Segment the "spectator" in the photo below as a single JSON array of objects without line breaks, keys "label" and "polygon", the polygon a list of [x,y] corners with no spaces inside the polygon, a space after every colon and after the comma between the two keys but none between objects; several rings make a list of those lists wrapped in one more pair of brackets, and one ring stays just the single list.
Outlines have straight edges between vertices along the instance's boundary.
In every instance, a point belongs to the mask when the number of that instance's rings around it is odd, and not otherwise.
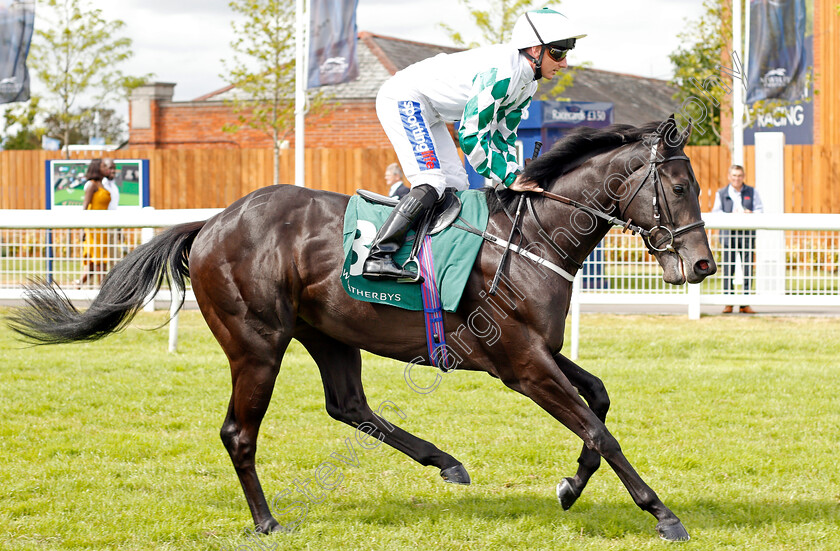
[{"label": "spectator", "polygon": [[119,198],[120,192],[116,182],[116,169],[115,160],[108,158],[102,159],[102,170],[103,174],[102,183],[103,187],[110,193],[111,199],[107,210],[116,210],[119,204]]},{"label": "spectator", "polygon": [[[753,278],[753,271],[755,240],[755,230],[720,230],[720,237],[723,250],[724,284],[724,291],[728,294],[734,293],[734,284],[733,279],[737,257],[740,256],[743,273],[743,294],[749,293]],[[743,167],[739,165],[731,165],[728,174],[728,185],[720,189],[715,196],[715,201],[712,212],[742,213],[763,212],[763,206],[759,195],[755,188],[744,184],[745,173]],[[749,305],[743,305],[739,307],[741,313],[754,314],[754,310]],[[723,311],[724,315],[733,312],[733,305],[726,305]]]},{"label": "spectator", "polygon": [[398,163],[391,163],[386,169],[384,178],[386,183],[389,187],[388,195],[391,197],[401,198],[407,194],[410,188],[403,183],[403,173]]},{"label": "spectator", "polygon": [[[75,282],[77,288],[81,288],[95,272],[99,273],[100,280],[107,267],[108,247],[108,240],[107,229],[88,229],[85,231],[84,248],[85,267],[82,277]],[[82,208],[86,210],[108,210],[111,200],[111,194],[103,185],[103,179],[108,175],[104,173],[102,159],[93,159],[88,166],[85,176],[86,182],[84,186],[85,193]]]},{"label": "spectator", "polygon": [[[111,198],[108,206],[108,210],[115,210],[119,207],[120,191],[116,181],[117,170],[114,159],[109,158],[102,159],[102,168],[103,174],[102,185],[110,194]],[[109,236],[110,252],[108,256],[115,259],[120,257],[119,252],[123,239],[122,230],[118,229],[114,229],[108,232]]]}]

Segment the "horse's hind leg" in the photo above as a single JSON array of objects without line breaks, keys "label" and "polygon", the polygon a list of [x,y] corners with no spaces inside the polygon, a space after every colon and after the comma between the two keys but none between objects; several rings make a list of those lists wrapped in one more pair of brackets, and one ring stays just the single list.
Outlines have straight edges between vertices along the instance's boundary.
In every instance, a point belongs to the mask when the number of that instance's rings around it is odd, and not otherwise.
[{"label": "horse's hind leg", "polygon": [[281,530],[281,526],[272,516],[255,469],[255,459],[259,429],[269,404],[283,355],[291,339],[295,317],[290,308],[278,307],[273,316],[262,318],[249,308],[241,312],[231,313],[222,307],[205,300],[200,302],[205,319],[228,357],[231,369],[232,391],[226,416],[220,432],[221,439],[230,456],[245,495],[257,532],[266,533]]},{"label": "horse's hind leg", "polygon": [[[460,462],[431,443],[420,439],[374,413],[367,402],[361,379],[361,359],[359,349],[344,344],[310,327],[299,328],[295,335],[311,355],[319,367],[324,387],[327,413],[333,418],[354,427],[366,435],[356,434],[363,439],[378,439],[407,455],[424,466],[435,466],[441,470],[441,476],[449,483],[470,484],[469,475]],[[379,409],[397,409],[391,404],[383,402]]]},{"label": "horse's hind leg", "polygon": [[[601,380],[562,355],[557,353],[553,358],[560,369],[567,378],[585,400],[589,407],[601,422],[605,422],[610,403],[608,394]],[[599,467],[601,462],[601,456],[595,451],[584,445],[578,460],[579,465],[576,475],[571,478],[564,478],[557,487],[557,496],[564,510],[568,510],[575,502],[582,492],[591,477]]]},{"label": "horse's hind leg", "polygon": [[[281,526],[272,516],[255,469],[256,446],[260,425],[269,404],[279,367],[279,361],[268,361],[264,358],[244,357],[231,362],[231,369],[233,377],[233,388],[226,417],[221,428],[220,436],[229,454],[242,487],[255,524],[255,532],[266,533],[280,530]],[[286,340],[281,346],[280,357],[290,341]]]}]

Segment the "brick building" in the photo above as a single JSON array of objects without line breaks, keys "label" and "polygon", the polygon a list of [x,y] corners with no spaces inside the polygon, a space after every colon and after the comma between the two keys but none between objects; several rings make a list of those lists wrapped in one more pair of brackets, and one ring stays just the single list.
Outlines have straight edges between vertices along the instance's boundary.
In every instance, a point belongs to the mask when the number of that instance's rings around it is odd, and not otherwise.
[{"label": "brick building", "polygon": [[[440,53],[456,52],[457,48],[420,43],[361,31],[357,50],[361,76],[353,82],[321,88],[337,104],[324,116],[306,118],[306,148],[351,148],[372,147],[391,148],[375,114],[375,96],[382,83],[397,71],[413,63]],[[130,100],[130,127],[129,147],[162,149],[183,148],[266,148],[273,144],[267,135],[249,128],[243,128],[234,134],[222,131],[224,124],[236,122],[236,117],[224,102],[236,93],[235,87],[228,86],[190,101],[172,102],[175,83],[151,83],[136,90]],[[671,97],[674,91],[665,81],[579,67],[573,86],[564,92],[565,98],[582,101],[606,101],[615,103],[615,122],[637,124],[665,118],[676,109],[676,103]],[[292,133],[289,137],[290,147],[294,147],[294,137]],[[550,83],[543,82],[543,89],[550,89]]]}]

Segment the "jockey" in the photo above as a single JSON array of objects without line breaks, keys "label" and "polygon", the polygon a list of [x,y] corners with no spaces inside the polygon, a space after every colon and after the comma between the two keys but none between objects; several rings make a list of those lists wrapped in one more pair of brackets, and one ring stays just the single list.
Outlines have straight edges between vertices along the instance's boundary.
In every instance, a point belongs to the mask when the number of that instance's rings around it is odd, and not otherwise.
[{"label": "jockey", "polygon": [[539,78],[552,79],[557,71],[567,66],[566,55],[585,34],[580,34],[565,16],[548,8],[525,12],[516,22],[509,42],[450,54],[440,54],[412,65],[398,72],[381,87],[376,100],[377,115],[396,152],[411,190],[400,201],[376,235],[363,268],[364,278],[379,280],[417,281],[417,275],[393,262],[392,255],[400,249],[408,232],[416,222],[443,194],[446,187],[464,191],[469,187],[467,175],[447,127],[446,122],[461,121],[458,133],[459,144],[470,163],[479,174],[516,191],[542,191],[535,182],[523,180],[520,175],[522,168],[516,161],[516,134],[525,109],[536,92]]}]

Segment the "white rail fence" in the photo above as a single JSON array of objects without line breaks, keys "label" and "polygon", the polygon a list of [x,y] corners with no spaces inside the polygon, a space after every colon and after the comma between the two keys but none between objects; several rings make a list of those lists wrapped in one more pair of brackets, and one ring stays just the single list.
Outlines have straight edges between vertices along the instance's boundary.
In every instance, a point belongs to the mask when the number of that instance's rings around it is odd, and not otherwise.
[{"label": "white rail fence", "polygon": [[[155,210],[151,208],[114,211],[81,211],[73,209],[50,211],[20,210],[0,210],[0,300],[19,300],[23,298],[24,285],[30,278],[39,277],[58,284],[70,299],[76,301],[92,301],[98,293],[98,284],[110,268],[133,248],[152,239],[156,230],[183,223],[204,220],[222,211],[218,209]],[[162,289],[155,297],[150,297],[146,309],[153,311],[158,303],[171,304],[171,321],[169,327],[169,351],[175,351],[177,347],[178,319],[174,311],[176,303],[171,300],[172,290]],[[84,258],[87,251],[99,261],[93,265]],[[186,291],[186,301],[196,301],[189,287]],[[85,245],[86,234],[95,245]]]},{"label": "white rail fence", "polygon": [[[640,238],[612,231],[592,254],[577,277],[571,305],[571,358],[578,357],[581,304],[605,304],[684,305],[690,318],[699,318],[701,304],[723,305],[840,306],[840,214],[704,214],[707,232],[718,266],[718,274],[698,285],[672,286],[664,283],[660,267],[647,252]],[[96,296],[98,282],[111,266],[137,245],[150,239],[158,228],[209,218],[221,209],[165,210],[144,209],[131,211],[75,211],[0,211],[0,299],[21,299],[24,284],[29,277],[41,277],[57,283],[72,300],[91,300]],[[79,281],[89,268],[85,258],[84,232],[102,232],[96,241],[102,244],[97,254],[104,259],[83,282]],[[723,251],[724,233],[732,230],[756,231],[754,240],[745,239],[745,249],[754,249],[754,256],[747,250]],[[169,303],[170,291],[164,288],[150,303]],[[170,325],[170,348],[174,349],[177,337],[177,319]],[[724,274],[731,272],[730,289],[724,287]],[[195,300],[189,288],[186,299]]]}]

